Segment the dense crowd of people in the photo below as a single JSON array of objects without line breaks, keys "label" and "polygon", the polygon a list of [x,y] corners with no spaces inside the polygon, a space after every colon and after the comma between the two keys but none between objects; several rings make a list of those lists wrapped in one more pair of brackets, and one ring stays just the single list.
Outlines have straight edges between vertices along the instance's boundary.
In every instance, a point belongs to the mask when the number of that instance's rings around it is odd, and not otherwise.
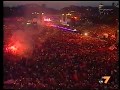
[{"label": "dense crowd of people", "polygon": [[[17,56],[6,53],[4,53],[4,87],[5,89],[9,88],[14,89],[65,89],[78,88],[82,90],[85,89],[92,89],[90,90],[97,89],[106,89],[106,88],[111,90],[114,89],[118,89],[118,68],[119,70],[118,63],[118,48],[114,50],[110,51],[108,48],[113,44],[115,43],[115,42],[111,44],[111,43],[89,36],[84,36],[78,33],[75,33],[58,29],[59,28],[47,27],[40,27],[39,29],[34,32],[38,32],[32,37],[34,41],[34,42],[32,54],[30,58],[22,57],[17,57]],[[104,76],[111,76],[111,77],[107,84],[101,83],[99,83],[99,80]],[[7,37],[10,31],[4,30],[6,35],[5,35],[7,39]],[[94,28],[93,25],[92,28]],[[27,30],[29,30],[28,27]],[[86,29],[88,28],[83,28]],[[12,59],[17,59],[15,60]]]}]

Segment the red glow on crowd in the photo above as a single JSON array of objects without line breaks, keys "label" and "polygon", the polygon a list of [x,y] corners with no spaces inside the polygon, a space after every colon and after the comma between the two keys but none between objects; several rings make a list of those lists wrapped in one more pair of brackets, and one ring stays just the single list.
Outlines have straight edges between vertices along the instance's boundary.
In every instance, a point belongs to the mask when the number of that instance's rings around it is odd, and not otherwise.
[{"label": "red glow on crowd", "polygon": [[13,46],[9,46],[11,47],[8,47],[8,50],[12,51],[14,54],[17,50],[17,47]]},{"label": "red glow on crowd", "polygon": [[21,43],[18,41],[14,41],[14,43],[10,43],[5,49],[5,52],[7,52],[11,54],[19,56],[24,55],[27,49],[27,46],[25,44]]}]

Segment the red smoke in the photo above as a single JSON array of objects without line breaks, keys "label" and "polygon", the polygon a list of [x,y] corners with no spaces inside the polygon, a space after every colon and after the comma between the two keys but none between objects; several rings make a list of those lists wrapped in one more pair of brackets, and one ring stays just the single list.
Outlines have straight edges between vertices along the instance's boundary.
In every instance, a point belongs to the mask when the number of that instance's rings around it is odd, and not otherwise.
[{"label": "red smoke", "polygon": [[33,49],[32,46],[33,46],[32,42],[33,44],[32,39],[32,35],[31,37],[30,33],[23,31],[16,31],[16,32],[12,34],[12,36],[7,42],[5,46],[5,52],[11,53],[11,54],[24,57],[29,56],[30,56],[31,53]]}]

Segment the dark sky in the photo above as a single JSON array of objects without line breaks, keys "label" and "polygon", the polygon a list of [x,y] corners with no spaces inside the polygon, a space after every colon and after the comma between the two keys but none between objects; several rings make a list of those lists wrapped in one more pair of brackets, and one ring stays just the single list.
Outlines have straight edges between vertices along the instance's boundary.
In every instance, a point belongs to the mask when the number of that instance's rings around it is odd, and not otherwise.
[{"label": "dark sky", "polygon": [[113,2],[116,3],[119,1],[4,1],[3,4],[5,6],[11,6],[9,7],[13,6],[17,6],[20,5],[29,4],[34,3],[32,4],[37,4],[41,5],[42,4],[46,4],[47,7],[58,9],[72,5],[81,6],[95,6],[95,7],[99,5],[101,2],[105,5],[111,5]]}]

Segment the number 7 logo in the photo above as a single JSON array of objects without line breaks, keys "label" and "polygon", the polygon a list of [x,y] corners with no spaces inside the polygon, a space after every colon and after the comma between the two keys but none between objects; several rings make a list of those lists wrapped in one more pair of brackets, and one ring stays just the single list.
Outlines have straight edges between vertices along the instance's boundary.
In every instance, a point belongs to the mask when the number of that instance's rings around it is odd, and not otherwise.
[{"label": "number 7 logo", "polygon": [[110,76],[103,76],[102,79],[105,79],[104,83],[107,84],[107,83],[110,78]]}]

